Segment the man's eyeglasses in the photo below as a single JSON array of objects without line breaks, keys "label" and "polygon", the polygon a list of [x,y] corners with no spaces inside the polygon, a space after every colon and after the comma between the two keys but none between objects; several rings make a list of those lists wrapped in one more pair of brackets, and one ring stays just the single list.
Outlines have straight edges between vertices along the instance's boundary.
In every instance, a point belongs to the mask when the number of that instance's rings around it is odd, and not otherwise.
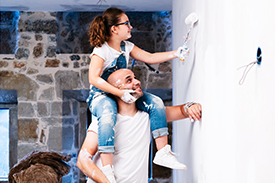
[{"label": "man's eyeglasses", "polygon": [[129,29],[131,26],[130,21],[126,21],[126,22],[115,24],[115,26],[122,25],[123,25],[123,24],[128,26]]}]

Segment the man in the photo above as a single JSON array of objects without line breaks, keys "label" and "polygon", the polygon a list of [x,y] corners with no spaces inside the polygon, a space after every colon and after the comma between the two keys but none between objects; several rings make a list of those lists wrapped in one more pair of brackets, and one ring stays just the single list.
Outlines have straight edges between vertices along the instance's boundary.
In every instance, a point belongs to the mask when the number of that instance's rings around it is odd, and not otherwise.
[{"label": "man", "polygon": [[[148,182],[148,164],[149,148],[151,136],[150,131],[149,115],[145,112],[139,111],[136,107],[135,103],[126,103],[116,97],[118,108],[117,122],[115,128],[115,145],[116,149],[113,158],[114,171],[110,166],[100,170],[101,166],[101,162],[97,154],[92,162],[92,157],[97,151],[97,124],[93,122],[90,126],[78,157],[77,165],[83,173],[89,177],[88,182],[93,182],[92,180],[99,182],[109,182],[104,173],[107,177],[109,173],[111,176],[114,172],[117,182],[120,183],[143,183]],[[133,90],[132,94],[136,99],[143,95],[139,81],[135,77],[132,71],[127,69],[121,69],[111,74],[107,82],[120,89],[127,90]],[[196,103],[192,104],[190,103],[183,105],[166,107],[166,113],[167,121],[173,121],[190,117],[190,120],[201,120],[201,105]],[[168,149],[168,153],[172,152]]]}]

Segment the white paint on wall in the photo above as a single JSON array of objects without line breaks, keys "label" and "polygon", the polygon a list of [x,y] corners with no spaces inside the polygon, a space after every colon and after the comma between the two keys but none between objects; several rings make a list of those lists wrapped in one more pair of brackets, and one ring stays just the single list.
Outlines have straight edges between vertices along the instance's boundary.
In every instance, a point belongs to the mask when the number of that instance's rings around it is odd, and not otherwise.
[{"label": "white paint on wall", "polygon": [[[173,0],[173,44],[174,50],[183,44],[183,37],[190,28],[183,22],[190,12],[196,12],[199,16],[199,21],[191,33],[191,39],[188,44],[190,48],[190,54],[184,64],[177,59],[173,60],[173,101],[174,105],[192,101],[200,102],[203,107],[203,115],[202,122],[191,123],[188,119],[179,121],[173,123],[173,151],[180,154],[179,160],[187,165],[188,171],[173,171],[173,182],[184,183],[270,183],[275,182],[274,172],[275,168],[275,121],[273,116],[275,112],[275,69],[275,26],[274,22],[275,12],[275,2],[267,0],[257,1],[238,0],[226,1],[211,0],[207,1],[199,0],[190,1],[184,0]],[[258,46],[262,48],[263,57],[261,66],[255,65],[249,72],[243,85],[238,84],[244,69],[238,70],[236,69],[255,60]]]}]

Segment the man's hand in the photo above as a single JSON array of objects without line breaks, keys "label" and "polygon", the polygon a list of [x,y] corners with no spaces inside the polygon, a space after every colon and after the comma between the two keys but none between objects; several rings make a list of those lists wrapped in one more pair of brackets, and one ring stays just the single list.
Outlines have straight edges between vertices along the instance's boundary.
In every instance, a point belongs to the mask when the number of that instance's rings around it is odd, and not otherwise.
[{"label": "man's hand", "polygon": [[202,109],[201,104],[197,103],[196,103],[192,105],[187,109],[187,112],[191,121],[192,122],[197,121],[201,121]]}]

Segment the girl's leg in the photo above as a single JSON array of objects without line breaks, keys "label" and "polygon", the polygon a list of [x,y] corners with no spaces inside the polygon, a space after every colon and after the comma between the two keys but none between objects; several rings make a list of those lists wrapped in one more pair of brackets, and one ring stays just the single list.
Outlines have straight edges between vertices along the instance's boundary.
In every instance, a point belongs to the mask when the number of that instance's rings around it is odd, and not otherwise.
[{"label": "girl's leg", "polygon": [[175,157],[171,151],[171,147],[168,143],[168,138],[167,140],[168,134],[167,122],[166,118],[165,107],[162,100],[158,97],[148,93],[144,93],[144,94],[141,98],[137,100],[136,105],[137,103],[137,108],[146,112],[149,114],[151,128],[152,134],[155,140],[158,152],[157,150],[155,157],[153,161],[156,164],[166,167],[174,169],[179,169],[186,170],[186,166],[185,165],[180,163]]},{"label": "girl's leg", "polygon": [[162,99],[152,94],[144,92],[144,95],[136,101],[136,104],[138,109],[146,112],[149,114],[151,131],[152,131],[153,138],[156,139],[157,147],[158,151],[160,149],[167,144],[167,138],[168,132],[166,116],[165,109]]},{"label": "girl's leg", "polygon": [[159,137],[155,139],[155,143],[156,143],[157,150],[159,150],[166,146],[168,143],[168,135],[164,135],[164,136]]},{"label": "girl's leg", "polygon": [[114,151],[114,140],[115,136],[114,129],[116,121],[117,113],[117,105],[115,101],[111,98],[106,95],[99,95],[92,100],[90,107],[92,114],[97,118],[98,122],[98,151],[99,151],[102,163],[103,166],[110,165],[112,165],[112,158]]}]

